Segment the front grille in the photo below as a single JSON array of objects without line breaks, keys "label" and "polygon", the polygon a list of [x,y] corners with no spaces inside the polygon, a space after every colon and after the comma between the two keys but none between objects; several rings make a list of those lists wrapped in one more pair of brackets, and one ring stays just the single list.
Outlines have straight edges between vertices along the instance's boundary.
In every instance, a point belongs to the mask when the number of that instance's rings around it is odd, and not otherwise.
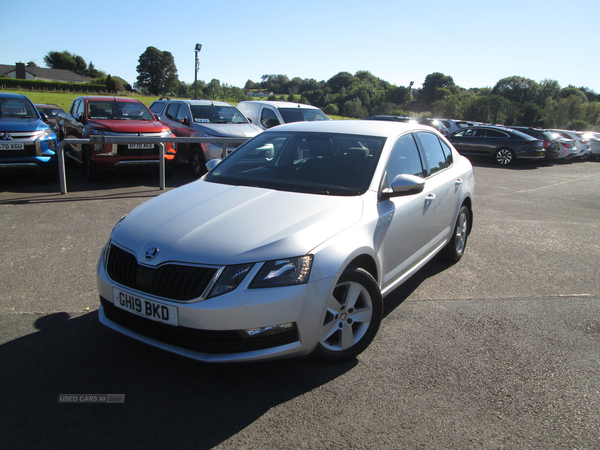
[{"label": "front grille", "polygon": [[217,272],[217,268],[202,267],[179,264],[165,264],[155,268],[139,265],[135,256],[131,253],[111,244],[109,251],[107,270],[108,276],[115,282],[132,289],[171,300],[186,301],[202,297]]},{"label": "front grille", "polygon": [[178,347],[209,354],[222,354],[254,351],[272,348],[296,342],[299,340],[298,331],[296,325],[285,331],[276,335],[251,337],[242,331],[234,330],[219,331],[215,330],[203,330],[179,326],[176,327],[147,319],[117,308],[114,304],[100,297],[105,316],[110,320],[134,332]]},{"label": "front grille", "polygon": [[15,132],[5,132],[0,130],[0,135],[8,134],[13,139],[4,142],[24,143],[25,147],[24,150],[4,150],[0,151],[0,157],[8,157],[12,158],[25,157],[32,157],[36,156],[36,147],[33,140],[38,137],[40,133],[39,131]]}]

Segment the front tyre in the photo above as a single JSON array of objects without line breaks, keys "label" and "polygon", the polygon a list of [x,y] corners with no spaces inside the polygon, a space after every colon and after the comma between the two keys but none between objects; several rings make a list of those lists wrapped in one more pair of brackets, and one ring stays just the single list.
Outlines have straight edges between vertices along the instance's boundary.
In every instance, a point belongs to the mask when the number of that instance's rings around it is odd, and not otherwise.
[{"label": "front tyre", "polygon": [[189,158],[189,163],[193,176],[197,179],[207,173],[206,162],[207,162],[201,147],[196,147],[191,150]]},{"label": "front tyre", "polygon": [[469,224],[470,216],[468,208],[466,206],[462,206],[459,212],[457,220],[453,231],[453,235],[442,251],[442,256],[446,259],[451,261],[458,262],[462,257],[466,247],[469,230]]},{"label": "front tyre", "polygon": [[351,266],[345,270],[327,301],[327,310],[320,329],[319,341],[314,352],[316,357],[329,362],[341,362],[355,357],[367,348],[376,335],[382,320],[383,308],[383,302],[381,293],[377,284],[373,277],[363,269]]},{"label": "front tyre", "polygon": [[515,158],[514,152],[508,148],[500,148],[495,153],[495,159],[497,163],[503,166],[507,166],[513,164],[514,164]]}]

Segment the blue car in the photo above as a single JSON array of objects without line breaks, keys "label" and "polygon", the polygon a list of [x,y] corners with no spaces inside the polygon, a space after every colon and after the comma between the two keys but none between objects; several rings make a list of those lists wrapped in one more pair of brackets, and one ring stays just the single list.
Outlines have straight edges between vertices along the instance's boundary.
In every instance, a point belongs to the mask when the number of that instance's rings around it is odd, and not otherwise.
[{"label": "blue car", "polygon": [[9,93],[0,93],[0,173],[9,170],[37,170],[45,180],[50,181],[56,180],[58,174],[57,149],[58,145],[56,135],[30,100],[25,95]]}]

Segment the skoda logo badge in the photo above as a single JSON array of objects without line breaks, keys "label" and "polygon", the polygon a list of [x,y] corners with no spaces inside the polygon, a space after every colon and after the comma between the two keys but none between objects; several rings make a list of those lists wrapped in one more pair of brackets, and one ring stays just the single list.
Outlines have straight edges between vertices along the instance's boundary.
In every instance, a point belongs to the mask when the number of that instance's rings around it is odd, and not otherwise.
[{"label": "skoda logo badge", "polygon": [[150,247],[145,253],[145,259],[148,261],[152,260],[156,257],[159,252],[159,249],[155,247]]}]

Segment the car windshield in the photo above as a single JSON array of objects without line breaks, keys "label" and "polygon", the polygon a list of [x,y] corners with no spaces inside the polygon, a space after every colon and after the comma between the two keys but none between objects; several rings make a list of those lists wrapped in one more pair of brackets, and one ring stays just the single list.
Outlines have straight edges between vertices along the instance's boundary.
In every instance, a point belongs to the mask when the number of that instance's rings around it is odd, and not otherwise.
[{"label": "car windshield", "polygon": [[307,108],[300,108],[297,107],[293,108],[278,108],[281,115],[285,123],[299,122],[306,121],[317,121],[330,120],[324,113],[317,109]]},{"label": "car windshield", "polygon": [[90,101],[88,104],[88,119],[106,119],[129,120],[153,120],[155,119],[143,103],[133,102],[105,101]]},{"label": "car windshield", "polygon": [[284,191],[330,195],[361,195],[368,189],[385,141],[384,137],[377,137],[343,134],[304,132],[272,132],[262,133],[239,148],[225,159],[206,176],[205,181],[232,185],[251,186]]},{"label": "car windshield", "polygon": [[35,108],[28,100],[21,98],[0,98],[0,117],[5,118],[9,117],[24,118],[39,118]]},{"label": "car windshield", "polygon": [[248,123],[246,119],[241,112],[234,107],[230,106],[204,105],[191,105],[191,110],[194,122],[199,123],[231,123],[235,124],[242,123]]}]

